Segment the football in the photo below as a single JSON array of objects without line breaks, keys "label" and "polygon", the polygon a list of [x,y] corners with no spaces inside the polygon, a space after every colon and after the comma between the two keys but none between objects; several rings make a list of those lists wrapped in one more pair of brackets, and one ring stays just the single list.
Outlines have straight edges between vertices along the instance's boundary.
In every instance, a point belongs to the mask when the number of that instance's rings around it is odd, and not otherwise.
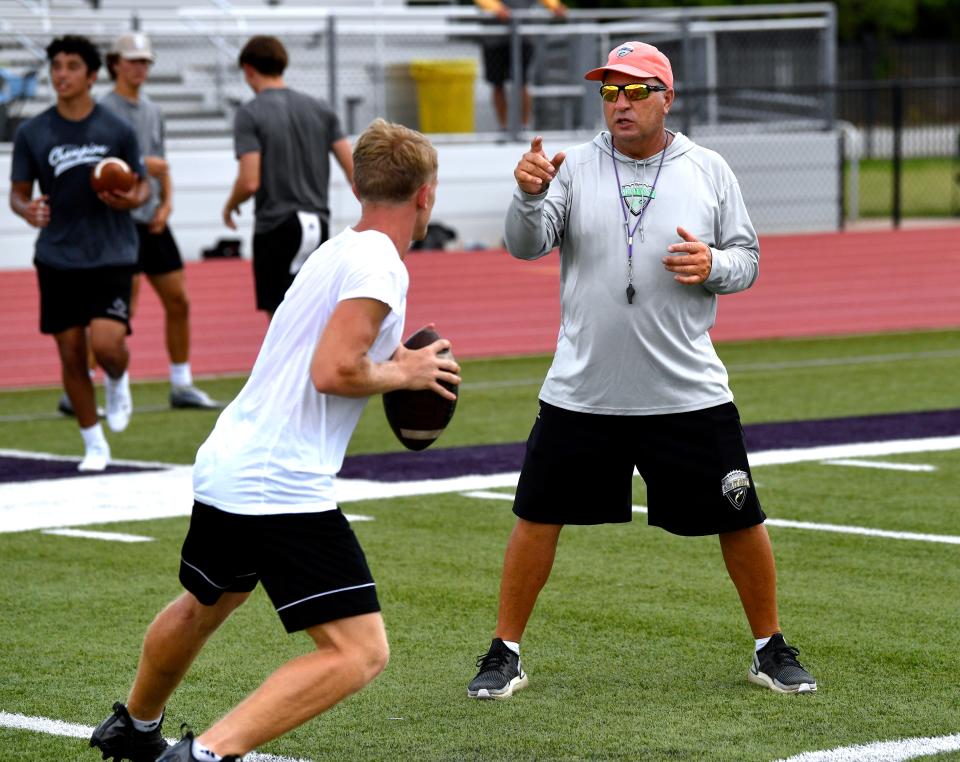
[{"label": "football", "polygon": [[[450,423],[456,408],[456,400],[450,401],[431,390],[412,390],[400,389],[383,394],[384,411],[389,425],[400,442],[408,449],[416,451],[425,449],[436,440]],[[409,349],[421,349],[442,338],[432,328],[424,327],[412,334],[403,344]],[[458,390],[457,385],[441,382],[444,387],[456,394]],[[438,354],[442,357],[454,359],[449,349]]]},{"label": "football", "polygon": [[127,163],[120,158],[108,157],[101,160],[94,168],[91,173],[90,184],[96,193],[112,191],[125,192],[133,188],[136,183],[137,178]]}]

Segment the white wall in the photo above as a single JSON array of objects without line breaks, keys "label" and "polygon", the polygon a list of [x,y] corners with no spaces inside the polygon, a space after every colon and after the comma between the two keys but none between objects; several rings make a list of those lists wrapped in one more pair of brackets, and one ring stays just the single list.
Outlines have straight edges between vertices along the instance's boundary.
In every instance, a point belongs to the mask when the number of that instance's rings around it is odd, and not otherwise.
[{"label": "white wall", "polygon": [[[838,141],[835,133],[795,133],[704,137],[700,142],[726,156],[738,177],[753,221],[760,234],[804,230],[832,230],[836,228],[838,188]],[[457,230],[461,246],[497,246],[501,243],[503,214],[514,188],[513,169],[528,143],[439,143],[440,181],[433,219]],[[236,173],[236,163],[228,141],[184,142],[171,144],[168,151],[175,185],[174,212],[171,223],[185,260],[199,260],[201,249],[212,246],[218,238],[241,237],[244,256],[250,257],[252,201],[243,206],[239,232],[230,231],[221,222],[221,211]],[[0,269],[30,268],[36,231],[9,210],[10,145],[0,148]],[[360,208],[335,164],[331,184],[332,233],[356,220]],[[584,138],[546,137],[545,147],[550,154]]]}]

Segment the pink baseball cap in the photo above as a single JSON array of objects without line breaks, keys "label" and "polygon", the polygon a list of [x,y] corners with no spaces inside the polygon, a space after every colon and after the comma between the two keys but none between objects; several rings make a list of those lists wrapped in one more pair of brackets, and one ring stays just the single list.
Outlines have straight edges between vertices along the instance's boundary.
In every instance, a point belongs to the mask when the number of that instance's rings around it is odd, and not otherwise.
[{"label": "pink baseball cap", "polygon": [[673,88],[673,78],[672,69],[669,59],[656,47],[642,42],[628,41],[616,47],[609,53],[606,65],[589,71],[583,77],[588,80],[602,81],[607,72],[619,72],[641,78],[655,77],[669,88]]}]

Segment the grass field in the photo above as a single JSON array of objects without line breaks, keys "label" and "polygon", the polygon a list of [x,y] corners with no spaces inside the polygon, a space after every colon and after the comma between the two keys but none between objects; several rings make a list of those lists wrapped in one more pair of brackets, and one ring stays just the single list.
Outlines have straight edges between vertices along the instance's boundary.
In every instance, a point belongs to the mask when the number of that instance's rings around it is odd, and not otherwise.
[{"label": "grass field", "polygon": [[[960,212],[960,162],[952,159],[934,158],[903,159],[901,192],[902,216],[907,218],[928,217],[956,217]],[[893,168],[891,160],[865,159],[859,162],[859,216],[864,218],[877,217],[890,217],[892,213]]]},{"label": "grass field", "polygon": [[[457,492],[352,502],[343,509],[372,519],[354,524],[375,574],[392,645],[391,665],[369,688],[261,751],[290,760],[776,760],[807,751],[896,739],[959,734],[954,751],[930,757],[940,762],[960,759],[957,624],[960,620],[960,545],[936,538],[960,538],[960,449],[874,456],[874,468],[835,465],[816,460],[755,466],[759,495],[771,519],[887,530],[887,537],[770,525],[778,560],[782,624],[821,686],[814,695],[780,696],[746,682],[752,640],[714,538],[683,539],[646,526],[642,514],[630,525],[564,529],[556,566],[525,636],[523,655],[531,686],[508,702],[468,702],[464,688],[492,634],[502,551],[513,521],[507,487],[481,497]],[[127,692],[143,631],[156,611],[179,591],[176,572],[186,517],[85,527],[152,537],[153,541],[128,545],[27,531],[0,535],[0,711],[93,726]],[[960,333],[946,332],[727,344],[720,346],[745,423],[800,420],[958,408]],[[308,648],[305,636],[286,637],[265,597],[260,592],[214,637],[168,708],[167,733],[174,736],[181,721],[202,729],[259,683],[276,665]],[[439,442],[445,447],[522,441],[536,410],[536,393],[550,358],[534,357],[464,362],[462,398],[454,423]],[[110,436],[115,457],[189,464],[216,416],[165,409],[164,384],[135,386],[136,414],[127,433]],[[48,389],[0,393],[0,447],[79,455],[76,425],[52,413],[59,391]],[[0,726],[0,760],[98,760],[81,739]],[[351,448],[353,454],[397,450],[375,399],[367,409]],[[237,391],[242,379],[216,379],[202,385],[225,400]],[[637,479],[634,502],[643,506],[646,493]],[[931,534],[933,541],[898,537],[907,532]]]}]

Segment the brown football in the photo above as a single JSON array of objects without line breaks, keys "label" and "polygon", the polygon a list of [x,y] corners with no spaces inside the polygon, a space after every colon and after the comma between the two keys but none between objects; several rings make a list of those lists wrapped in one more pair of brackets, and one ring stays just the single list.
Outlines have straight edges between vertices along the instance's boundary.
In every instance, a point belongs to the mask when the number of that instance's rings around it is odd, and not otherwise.
[{"label": "brown football", "polygon": [[110,191],[125,192],[133,188],[137,181],[137,177],[126,162],[119,158],[113,157],[107,157],[100,161],[91,172],[90,184],[93,189],[97,193]]},{"label": "brown football", "polygon": [[[436,440],[450,423],[456,408],[456,400],[450,401],[431,390],[412,390],[400,389],[383,394],[384,411],[388,422],[399,441],[408,449],[417,451],[425,449]],[[403,344],[409,349],[421,349],[442,338],[433,330],[425,326],[412,334]],[[457,394],[458,386],[441,381],[444,387]],[[454,359],[449,349],[442,352],[438,356]]]}]

